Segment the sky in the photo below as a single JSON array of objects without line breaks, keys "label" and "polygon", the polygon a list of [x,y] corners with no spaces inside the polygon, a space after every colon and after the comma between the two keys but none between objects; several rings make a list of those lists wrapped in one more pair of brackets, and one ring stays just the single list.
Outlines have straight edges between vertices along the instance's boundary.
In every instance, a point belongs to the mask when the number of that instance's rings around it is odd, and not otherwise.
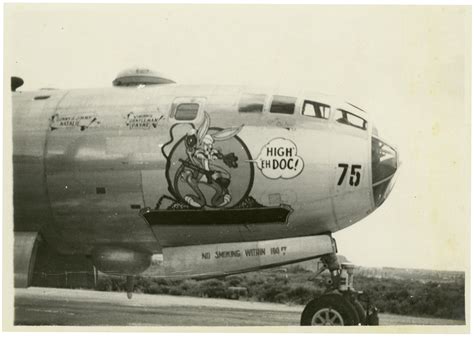
[{"label": "sky", "polygon": [[397,147],[402,163],[395,187],[386,202],[372,214],[355,225],[335,234],[340,254],[361,265],[456,270],[469,270],[470,224],[470,82],[471,64],[470,7],[442,6],[295,6],[139,5],[6,5],[5,12],[5,76],[21,76],[26,81],[21,90],[33,90],[44,87],[69,88],[109,87],[118,72],[132,66],[144,66],[162,72],[181,84],[246,84],[268,86],[280,85],[336,94],[370,111],[381,136]]}]

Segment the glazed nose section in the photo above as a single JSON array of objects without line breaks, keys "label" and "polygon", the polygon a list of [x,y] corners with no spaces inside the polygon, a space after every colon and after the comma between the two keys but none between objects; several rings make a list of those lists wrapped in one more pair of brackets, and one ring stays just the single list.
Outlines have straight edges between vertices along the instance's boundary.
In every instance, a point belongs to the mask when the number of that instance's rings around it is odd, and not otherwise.
[{"label": "glazed nose section", "polygon": [[374,203],[376,208],[380,206],[385,200],[387,198],[393,187],[395,182],[396,173],[399,165],[398,155],[396,149],[383,141],[378,136],[372,136],[372,183]]}]

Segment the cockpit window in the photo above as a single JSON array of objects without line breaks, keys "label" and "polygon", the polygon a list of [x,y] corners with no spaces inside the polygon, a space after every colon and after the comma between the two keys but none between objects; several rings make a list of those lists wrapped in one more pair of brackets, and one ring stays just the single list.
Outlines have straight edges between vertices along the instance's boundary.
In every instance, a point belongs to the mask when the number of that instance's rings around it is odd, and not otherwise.
[{"label": "cockpit window", "polygon": [[317,118],[328,119],[330,110],[330,106],[328,105],[316,102],[305,100],[303,104],[303,108],[302,113],[305,116],[313,117]]},{"label": "cockpit window", "polygon": [[262,94],[243,94],[240,100],[239,105],[239,110],[237,111],[244,113],[259,113],[263,112],[263,110],[266,98],[266,95]]},{"label": "cockpit window", "polygon": [[284,96],[275,95],[273,98],[270,110],[271,113],[290,114],[294,114],[296,99],[295,97]]},{"label": "cockpit window", "polygon": [[199,104],[195,103],[182,103],[177,106],[175,114],[175,119],[178,120],[194,120],[196,117],[198,113],[199,108]]},{"label": "cockpit window", "polygon": [[338,109],[336,112],[335,118],[337,122],[348,125],[365,130],[367,129],[367,121],[361,117],[358,116],[354,114],[344,110]]}]

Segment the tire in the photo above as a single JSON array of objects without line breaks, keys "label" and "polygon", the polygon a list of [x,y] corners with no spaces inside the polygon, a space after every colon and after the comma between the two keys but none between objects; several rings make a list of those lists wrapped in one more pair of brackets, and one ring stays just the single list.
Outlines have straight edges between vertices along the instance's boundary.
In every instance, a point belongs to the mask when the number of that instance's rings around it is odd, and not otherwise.
[{"label": "tire", "polygon": [[357,312],[359,320],[359,322],[361,325],[365,325],[367,324],[366,319],[366,311],[362,305],[359,301],[355,300],[353,304],[354,307]]},{"label": "tire", "polygon": [[309,302],[303,311],[300,324],[303,326],[318,325],[343,325],[347,326],[358,325],[359,321],[357,311],[353,305],[342,296],[338,294],[328,294],[320,297]]}]

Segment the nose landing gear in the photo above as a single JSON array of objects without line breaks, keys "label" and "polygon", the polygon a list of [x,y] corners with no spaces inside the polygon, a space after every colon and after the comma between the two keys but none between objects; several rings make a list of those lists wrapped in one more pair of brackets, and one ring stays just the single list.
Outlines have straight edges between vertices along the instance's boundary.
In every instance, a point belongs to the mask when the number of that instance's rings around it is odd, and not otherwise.
[{"label": "nose landing gear", "polygon": [[[378,319],[377,308],[370,303],[370,299],[366,296],[362,296],[362,292],[357,292],[353,287],[353,275],[354,265],[347,263],[340,264],[337,258],[336,254],[328,254],[321,258],[326,267],[330,271],[331,279],[328,284],[328,288],[323,295],[310,301],[306,306],[301,316],[301,325],[323,325],[327,326],[338,325],[346,325],[350,326],[359,325],[378,325]],[[365,309],[360,301],[365,302],[366,306]]]}]

